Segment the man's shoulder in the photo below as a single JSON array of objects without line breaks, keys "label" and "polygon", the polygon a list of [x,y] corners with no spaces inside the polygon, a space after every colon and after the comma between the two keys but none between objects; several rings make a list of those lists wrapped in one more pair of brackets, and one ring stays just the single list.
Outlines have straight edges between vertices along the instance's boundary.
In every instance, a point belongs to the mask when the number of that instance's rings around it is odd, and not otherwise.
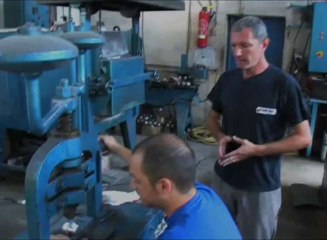
[{"label": "man's shoulder", "polygon": [[269,75],[274,77],[282,81],[293,81],[291,82],[295,81],[295,78],[290,74],[280,68],[273,65],[270,65],[269,68]]},{"label": "man's shoulder", "polygon": [[269,71],[267,72],[266,77],[268,76],[268,81],[273,80],[273,84],[277,85],[278,87],[278,89],[286,89],[290,87],[292,88],[297,86],[298,84],[297,80],[290,74],[279,68],[273,65],[270,65],[269,67]]},{"label": "man's shoulder", "polygon": [[216,194],[213,189],[208,186],[203,184],[199,182],[198,181],[195,185],[195,186],[198,192],[199,191],[200,193],[204,193],[213,194],[215,197],[216,195]]},{"label": "man's shoulder", "polygon": [[[238,230],[226,207],[216,193],[209,187],[201,183],[196,183],[195,187],[196,187],[198,193],[191,205],[179,212],[179,214],[175,216],[174,221],[169,222],[167,228],[160,237],[160,239],[188,239],[192,238],[219,239],[240,239]],[[229,231],[225,232],[227,228]]]},{"label": "man's shoulder", "polygon": [[198,192],[200,198],[204,207],[208,210],[219,210],[226,208],[222,200],[212,188],[201,183],[196,183],[196,188]]}]

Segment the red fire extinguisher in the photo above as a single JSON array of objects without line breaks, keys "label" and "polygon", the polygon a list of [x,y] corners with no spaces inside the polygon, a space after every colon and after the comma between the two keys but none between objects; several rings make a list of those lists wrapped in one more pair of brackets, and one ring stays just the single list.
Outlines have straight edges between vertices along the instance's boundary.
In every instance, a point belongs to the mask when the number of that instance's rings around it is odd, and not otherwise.
[{"label": "red fire extinguisher", "polygon": [[203,7],[199,14],[199,21],[198,38],[198,42],[197,44],[199,48],[203,48],[207,47],[208,43],[209,28],[210,20],[210,13],[211,12],[207,11],[207,7]]}]

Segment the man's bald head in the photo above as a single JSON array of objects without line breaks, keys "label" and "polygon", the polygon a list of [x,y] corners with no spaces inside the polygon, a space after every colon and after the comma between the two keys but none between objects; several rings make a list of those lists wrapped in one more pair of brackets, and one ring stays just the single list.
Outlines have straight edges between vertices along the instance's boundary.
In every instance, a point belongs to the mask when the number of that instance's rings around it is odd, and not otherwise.
[{"label": "man's bald head", "polygon": [[194,186],[195,180],[195,157],[193,152],[185,141],[182,140],[175,135],[171,134],[163,133],[148,138],[139,143],[134,150],[132,154],[140,154],[142,157],[142,170],[149,179],[152,185],[155,185],[157,181],[163,178],[167,178],[174,182],[178,190],[182,193],[189,191]]}]

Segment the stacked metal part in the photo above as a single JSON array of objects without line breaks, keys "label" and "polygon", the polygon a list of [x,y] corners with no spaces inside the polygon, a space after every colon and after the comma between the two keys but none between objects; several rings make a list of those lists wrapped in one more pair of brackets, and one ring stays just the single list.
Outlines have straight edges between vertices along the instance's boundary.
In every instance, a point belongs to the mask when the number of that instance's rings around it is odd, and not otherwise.
[{"label": "stacked metal part", "polygon": [[173,76],[167,77],[169,78],[164,77],[161,79],[156,80],[151,82],[151,87],[163,87],[168,88],[185,89],[192,88],[196,87],[194,83],[193,78],[189,75],[179,75],[177,76]]},{"label": "stacked metal part", "polygon": [[[144,111],[146,112],[140,114],[140,115],[137,119],[137,128],[139,133],[143,135],[149,136],[157,134],[161,132],[166,132],[171,133],[176,132],[176,124],[174,120],[176,118],[175,113],[172,115],[171,106],[167,106],[163,107],[155,108],[150,108],[152,113],[147,113],[147,111]],[[143,107],[143,112],[146,108],[147,107]]]}]

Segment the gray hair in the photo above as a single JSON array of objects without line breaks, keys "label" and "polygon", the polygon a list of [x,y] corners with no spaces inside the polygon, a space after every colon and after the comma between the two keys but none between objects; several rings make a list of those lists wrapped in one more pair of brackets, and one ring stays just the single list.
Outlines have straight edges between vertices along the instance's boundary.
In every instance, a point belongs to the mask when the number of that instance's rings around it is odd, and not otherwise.
[{"label": "gray hair", "polygon": [[240,32],[247,28],[249,28],[252,30],[254,37],[260,41],[261,42],[263,42],[268,36],[266,25],[264,23],[260,18],[252,16],[247,16],[240,19],[233,24],[231,28],[231,32]]}]

